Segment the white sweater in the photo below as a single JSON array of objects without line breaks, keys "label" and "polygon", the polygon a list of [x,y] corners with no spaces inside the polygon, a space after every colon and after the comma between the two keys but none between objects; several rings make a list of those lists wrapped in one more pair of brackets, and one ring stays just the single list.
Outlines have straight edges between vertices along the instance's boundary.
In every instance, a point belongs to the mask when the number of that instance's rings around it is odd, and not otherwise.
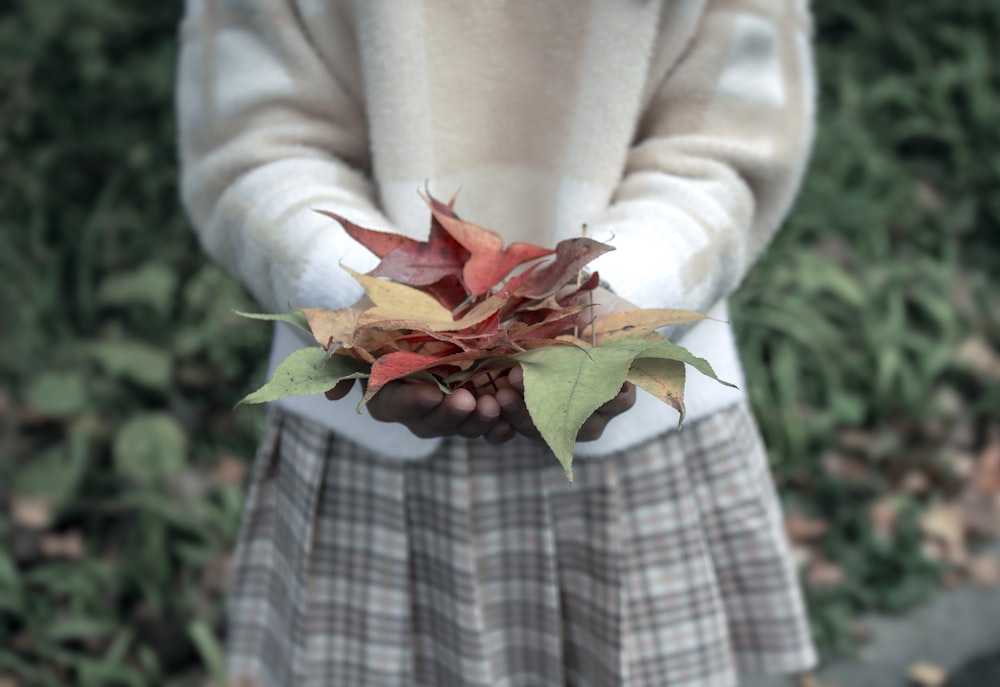
[{"label": "white sweater", "polygon": [[[456,210],[463,218],[517,240],[550,246],[588,226],[588,235],[617,248],[591,264],[618,294],[642,307],[685,307],[726,319],[725,302],[776,232],[796,195],[812,142],[815,92],[808,6],[798,0],[189,0],[182,27],[178,90],[183,200],[207,252],[243,282],[268,312],[304,307],[346,308],[359,298],[362,290],[338,264],[368,271],[378,260],[314,207],[336,212],[363,226],[424,238],[431,223],[418,191],[427,182],[433,195],[447,199],[460,189]],[[354,410],[357,398],[331,403],[320,395],[287,399],[280,403],[380,453],[406,459],[427,456],[442,440],[417,438],[400,425],[384,424]],[[610,423],[601,439],[576,446],[579,457],[605,455],[676,427],[677,411],[642,392],[636,406]],[[723,379],[744,385],[730,326],[706,321],[688,330],[679,342],[711,362]],[[691,370],[686,392],[689,422],[745,397]],[[280,326],[276,329],[271,367],[307,341]]]}]

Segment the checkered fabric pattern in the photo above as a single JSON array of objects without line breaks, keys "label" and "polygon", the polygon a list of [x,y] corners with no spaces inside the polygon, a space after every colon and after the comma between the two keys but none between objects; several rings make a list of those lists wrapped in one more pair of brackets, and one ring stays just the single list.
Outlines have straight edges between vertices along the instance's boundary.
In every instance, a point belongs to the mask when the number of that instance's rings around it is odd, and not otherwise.
[{"label": "checkered fabric pattern", "polygon": [[815,657],[794,568],[782,528],[780,510],[757,429],[747,408],[740,404],[633,449],[600,460],[578,460],[572,485],[544,446],[522,439],[495,448],[480,441],[448,440],[428,459],[405,463],[378,456],[309,421],[274,409],[259,453],[238,546],[229,609],[228,668],[232,684],[247,687],[339,686],[350,687],[522,687],[573,686],[728,687],[737,683],[737,671],[792,672],[813,666]]}]

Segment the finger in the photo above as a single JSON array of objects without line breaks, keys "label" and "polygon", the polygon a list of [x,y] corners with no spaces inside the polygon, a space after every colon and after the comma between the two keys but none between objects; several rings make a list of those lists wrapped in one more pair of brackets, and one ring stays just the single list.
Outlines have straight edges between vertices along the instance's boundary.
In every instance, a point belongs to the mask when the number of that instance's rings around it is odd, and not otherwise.
[{"label": "finger", "polygon": [[465,389],[460,389],[447,396],[436,406],[424,415],[406,424],[415,435],[422,437],[430,437],[450,435],[456,434],[459,428],[476,410],[477,402],[472,393]]},{"label": "finger", "polygon": [[606,403],[595,412],[605,416],[609,419],[626,411],[633,407],[636,401],[636,389],[634,384],[626,382],[616,397]]},{"label": "finger", "polygon": [[521,367],[518,365],[512,368],[506,378],[512,387],[522,394],[524,390],[523,371]]},{"label": "finger", "polygon": [[457,427],[456,434],[466,438],[472,438],[482,436],[498,422],[501,412],[499,404],[493,396],[485,395],[477,398],[475,410]]},{"label": "finger", "polygon": [[325,392],[325,395],[328,400],[334,401],[339,400],[346,396],[351,390],[354,384],[354,379],[347,379],[339,382],[335,385],[335,387]]},{"label": "finger", "polygon": [[367,405],[369,412],[374,419],[384,422],[398,422],[407,423],[418,420],[432,412],[443,403],[444,395],[435,385],[425,383],[391,382],[378,391]]},{"label": "finger", "polygon": [[513,389],[504,389],[498,390],[496,397],[501,409],[502,417],[519,433],[530,438],[539,438],[540,435],[531,418],[526,406],[522,395]]},{"label": "finger", "polygon": [[493,445],[497,445],[502,444],[514,438],[516,431],[511,424],[501,417],[496,422],[490,429],[485,432],[483,436],[487,442]]},{"label": "finger", "polygon": [[598,414],[594,414],[584,422],[576,437],[576,441],[581,442],[587,442],[596,440],[600,438],[610,418]]}]

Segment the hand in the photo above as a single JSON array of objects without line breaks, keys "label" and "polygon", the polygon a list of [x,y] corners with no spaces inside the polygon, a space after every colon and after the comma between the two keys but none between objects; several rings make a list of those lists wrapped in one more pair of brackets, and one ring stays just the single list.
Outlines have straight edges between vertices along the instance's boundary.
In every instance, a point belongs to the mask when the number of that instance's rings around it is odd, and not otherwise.
[{"label": "hand", "polygon": [[[437,386],[426,382],[406,381],[397,381],[387,384],[374,395],[367,405],[369,412],[374,419],[384,422],[397,422],[405,426],[418,437],[425,438],[455,435],[467,438],[483,437],[491,444],[500,444],[512,439],[516,432],[509,422],[502,417],[499,403],[493,395],[474,395],[466,389],[460,389],[449,395],[443,394]],[[327,399],[336,400],[344,397],[353,386],[353,380],[345,380],[326,393]]]},{"label": "hand", "polygon": [[[539,439],[540,435],[531,419],[525,404],[523,394],[523,373],[520,367],[516,367],[505,377],[506,383],[496,392],[496,399],[500,406],[502,417],[519,433],[530,438]],[[585,421],[578,434],[577,441],[591,441],[599,439],[610,420],[631,408],[636,401],[636,391],[633,384],[627,382],[616,397],[603,405]]]}]

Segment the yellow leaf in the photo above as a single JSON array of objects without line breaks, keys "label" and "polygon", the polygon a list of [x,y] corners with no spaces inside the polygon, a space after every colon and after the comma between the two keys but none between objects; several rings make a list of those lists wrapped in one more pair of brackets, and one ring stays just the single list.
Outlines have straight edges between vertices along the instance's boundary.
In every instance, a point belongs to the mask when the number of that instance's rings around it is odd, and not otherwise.
[{"label": "yellow leaf", "polygon": [[341,344],[352,341],[360,313],[350,308],[331,310],[320,308],[301,308],[301,312],[305,315],[311,332],[318,343],[325,348],[329,347],[331,343]]},{"label": "yellow leaf", "polygon": [[[627,337],[634,338],[662,327],[707,319],[703,314],[687,310],[654,308],[613,313],[596,320],[593,325],[594,335],[598,344]],[[591,335],[591,327],[587,327],[581,335],[584,340],[589,339]]]},{"label": "yellow leaf", "polygon": [[680,420],[682,423],[686,412],[683,398],[683,394],[686,375],[684,363],[674,360],[650,358],[641,358],[634,360],[626,378],[630,382],[643,389],[676,409],[680,414]]},{"label": "yellow leaf", "polygon": [[375,306],[365,311],[361,318],[365,321],[377,320],[416,320],[439,323],[447,322],[450,326],[453,322],[452,314],[433,297],[413,287],[361,274],[346,266],[342,265],[363,287]]},{"label": "yellow leaf", "polygon": [[921,687],[941,687],[947,680],[947,671],[940,666],[927,662],[919,662],[912,665],[909,670],[907,676],[910,681]]}]

